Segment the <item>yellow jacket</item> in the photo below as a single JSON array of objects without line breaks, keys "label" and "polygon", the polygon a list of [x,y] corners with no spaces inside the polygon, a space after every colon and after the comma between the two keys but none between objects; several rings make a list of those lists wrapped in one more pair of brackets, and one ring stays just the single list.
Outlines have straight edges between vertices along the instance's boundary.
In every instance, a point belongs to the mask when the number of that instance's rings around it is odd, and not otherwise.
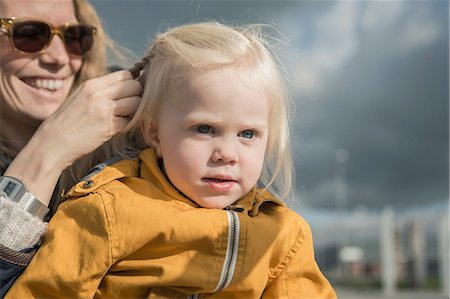
[{"label": "yellow jacket", "polygon": [[222,210],[201,208],[178,192],[160,171],[153,149],[140,152],[140,160],[121,160],[73,187],[68,194],[71,198],[63,203],[49,223],[49,229],[44,242],[26,270],[9,291],[5,298],[255,298],[331,299],[337,297],[318,267],[314,258],[311,232],[305,220],[267,192],[255,189],[228,209]]}]

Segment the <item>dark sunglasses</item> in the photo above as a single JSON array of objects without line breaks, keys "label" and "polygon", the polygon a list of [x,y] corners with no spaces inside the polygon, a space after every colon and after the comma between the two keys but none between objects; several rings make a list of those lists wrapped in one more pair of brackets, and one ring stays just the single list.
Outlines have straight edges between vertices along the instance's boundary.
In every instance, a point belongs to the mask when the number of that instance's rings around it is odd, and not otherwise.
[{"label": "dark sunglasses", "polygon": [[86,54],[92,47],[96,31],[95,27],[83,24],[67,24],[56,27],[43,21],[31,20],[20,20],[13,18],[0,18],[0,28],[1,32],[8,34],[11,45],[17,50],[26,53],[33,53],[41,51],[47,48],[55,34],[59,35],[63,42],[68,53],[79,56]]}]

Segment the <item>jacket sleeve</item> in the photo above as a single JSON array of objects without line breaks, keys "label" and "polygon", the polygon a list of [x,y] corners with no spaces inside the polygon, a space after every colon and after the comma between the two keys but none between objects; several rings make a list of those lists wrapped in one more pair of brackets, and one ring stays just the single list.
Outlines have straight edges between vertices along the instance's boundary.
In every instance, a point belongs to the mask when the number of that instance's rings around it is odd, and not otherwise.
[{"label": "jacket sleeve", "polygon": [[5,298],[93,298],[102,278],[112,264],[112,258],[110,242],[110,229],[102,198],[97,194],[92,194],[85,197],[67,201],[62,204],[49,223],[48,232],[43,243],[28,266],[7,293]]},{"label": "jacket sleeve", "polygon": [[18,252],[0,244],[0,283],[1,281],[0,290],[0,298],[3,298],[8,290],[14,282],[20,275],[24,270],[33,256],[36,251],[36,248],[32,248]]},{"label": "jacket sleeve", "polygon": [[263,294],[262,298],[292,298],[315,299],[333,299],[337,298],[335,293],[331,285],[321,272],[315,260],[311,231],[306,221],[300,232],[299,237],[291,249],[282,260],[272,274],[276,277],[267,286]]}]

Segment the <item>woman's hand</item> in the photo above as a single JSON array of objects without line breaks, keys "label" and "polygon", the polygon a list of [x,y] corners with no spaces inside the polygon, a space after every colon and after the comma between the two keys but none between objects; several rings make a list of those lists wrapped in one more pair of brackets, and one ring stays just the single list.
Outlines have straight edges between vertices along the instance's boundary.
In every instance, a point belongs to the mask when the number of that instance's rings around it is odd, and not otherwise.
[{"label": "woman's hand", "polygon": [[127,125],[137,108],[142,90],[141,84],[132,78],[131,74],[127,71],[119,71],[83,83],[62,105],[58,110],[41,125],[36,134],[46,135],[46,142],[51,141],[49,151],[57,150],[60,166],[64,168],[70,165],[80,157],[91,152],[118,133]]},{"label": "woman's hand", "polygon": [[54,114],[44,121],[29,142],[17,156],[6,171],[5,175],[13,176],[23,181],[28,188],[39,200],[48,205],[53,190],[62,171],[79,158],[93,151],[122,130],[128,123],[139,105],[142,86],[138,81],[134,80],[128,71],[118,71],[104,76],[84,82],[58,109]]}]

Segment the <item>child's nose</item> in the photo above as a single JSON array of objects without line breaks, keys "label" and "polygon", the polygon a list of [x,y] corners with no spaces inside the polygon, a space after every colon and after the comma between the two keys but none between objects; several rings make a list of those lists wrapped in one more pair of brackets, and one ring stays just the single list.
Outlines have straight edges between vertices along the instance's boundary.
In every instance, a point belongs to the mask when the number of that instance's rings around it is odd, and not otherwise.
[{"label": "child's nose", "polygon": [[212,160],[215,162],[220,162],[230,164],[235,164],[239,162],[239,158],[237,149],[235,143],[229,140],[223,140],[221,141],[216,143],[216,147],[215,148],[212,156]]}]

